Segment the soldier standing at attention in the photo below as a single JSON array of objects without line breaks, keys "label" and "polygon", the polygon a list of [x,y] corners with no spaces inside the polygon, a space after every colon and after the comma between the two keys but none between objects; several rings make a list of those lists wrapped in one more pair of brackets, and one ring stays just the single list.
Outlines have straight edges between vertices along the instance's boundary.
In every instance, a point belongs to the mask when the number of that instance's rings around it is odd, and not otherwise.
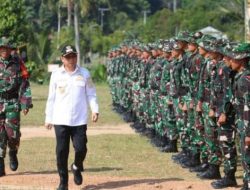
[{"label": "soldier standing at attention", "polygon": [[57,167],[60,178],[60,182],[58,190],[68,190],[68,162],[70,139],[72,140],[75,151],[75,156],[74,161],[71,165],[71,169],[74,176],[74,181],[76,185],[81,185],[83,180],[81,173],[83,170],[83,162],[87,153],[87,138],[86,133],[87,129],[88,107],[89,104],[92,112],[92,121],[97,123],[98,117],[98,107],[95,88],[88,70],[77,65],[77,53],[75,47],[68,45],[62,49],[61,59],[63,66],[54,72],[52,72],[49,89],[49,94],[46,107],[46,114],[45,127],[50,130],[54,124],[56,139],[56,147]]},{"label": "soldier standing at attention", "polygon": [[7,38],[3,37],[0,40],[0,124],[0,177],[5,175],[5,170],[4,157],[5,159],[7,144],[9,148],[10,168],[12,171],[16,171],[18,167],[18,163],[17,154],[20,142],[21,133],[20,132],[20,111],[22,110],[23,114],[26,115],[32,106],[31,93],[28,77],[23,75],[23,68],[21,68],[21,59],[16,56],[11,55],[12,48]]},{"label": "soldier standing at attention", "polygon": [[[232,57],[231,62],[231,66],[232,70],[236,71],[237,73],[235,77],[233,88],[233,105],[236,111],[236,120],[235,122],[240,139],[240,150],[243,169],[244,173],[243,178],[244,185],[241,190],[250,190],[250,121],[250,72],[249,68],[250,48],[250,43],[242,43],[237,47],[233,49]],[[224,120],[226,120],[226,115],[224,115]],[[222,118],[219,119],[223,120]]]}]

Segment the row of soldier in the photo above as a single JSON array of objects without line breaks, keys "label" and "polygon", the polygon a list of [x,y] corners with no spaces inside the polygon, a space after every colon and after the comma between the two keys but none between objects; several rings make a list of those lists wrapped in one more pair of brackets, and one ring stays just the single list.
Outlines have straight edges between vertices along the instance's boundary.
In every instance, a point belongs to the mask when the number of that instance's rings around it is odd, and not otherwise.
[{"label": "row of soldier", "polygon": [[[217,179],[210,184],[217,189],[237,185],[235,174],[237,167],[236,133],[240,136],[239,140],[241,160],[244,172],[242,190],[250,189],[250,126],[249,122],[250,114],[250,72],[249,68],[250,52],[250,43],[236,43],[216,38],[200,33],[180,32],[177,36],[169,40],[161,40],[148,44],[141,43],[137,40],[126,41],[113,49],[109,52],[107,65],[108,77],[114,108],[123,115],[125,120],[134,122],[132,126],[138,131],[158,141],[157,145],[161,147],[162,152],[177,152],[177,141],[179,140],[181,151],[171,157],[174,161],[192,172],[197,172],[197,176],[202,179]],[[220,168],[223,164],[225,176],[221,179]]]}]

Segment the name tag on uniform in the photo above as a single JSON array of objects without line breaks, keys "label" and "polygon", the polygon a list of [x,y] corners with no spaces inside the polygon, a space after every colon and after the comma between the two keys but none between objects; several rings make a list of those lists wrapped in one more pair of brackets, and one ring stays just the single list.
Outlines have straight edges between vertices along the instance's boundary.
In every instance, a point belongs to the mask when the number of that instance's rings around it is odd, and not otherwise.
[{"label": "name tag on uniform", "polygon": [[74,85],[79,86],[85,86],[85,80],[83,76],[81,75],[77,75],[74,80]]}]

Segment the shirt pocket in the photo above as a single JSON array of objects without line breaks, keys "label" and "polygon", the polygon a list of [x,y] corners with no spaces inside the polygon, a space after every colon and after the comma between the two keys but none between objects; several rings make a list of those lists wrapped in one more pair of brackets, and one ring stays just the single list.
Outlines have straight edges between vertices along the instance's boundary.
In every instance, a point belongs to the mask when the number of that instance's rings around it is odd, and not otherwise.
[{"label": "shirt pocket", "polygon": [[65,94],[67,91],[67,86],[68,86],[66,82],[58,82],[57,85],[57,93],[61,95]]},{"label": "shirt pocket", "polygon": [[84,88],[86,85],[86,84],[85,80],[76,80],[78,81],[74,81],[73,85],[80,88]]}]

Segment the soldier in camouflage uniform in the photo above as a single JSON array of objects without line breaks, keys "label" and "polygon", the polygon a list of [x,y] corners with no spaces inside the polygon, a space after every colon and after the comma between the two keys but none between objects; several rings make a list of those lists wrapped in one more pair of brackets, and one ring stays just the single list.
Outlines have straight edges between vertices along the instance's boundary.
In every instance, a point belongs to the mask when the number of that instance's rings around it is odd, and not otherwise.
[{"label": "soldier in camouflage uniform", "polygon": [[162,50],[163,46],[163,41],[158,41],[160,42],[155,42],[154,49],[152,50],[152,54],[155,59],[155,63],[151,69],[149,78],[150,77],[149,81],[150,91],[151,116],[154,116],[151,118],[154,122],[154,128],[156,133],[154,137],[151,141],[154,145],[161,148],[167,145],[168,141],[167,135],[165,130],[166,126],[164,126],[164,124],[162,114],[162,110],[161,93],[160,89],[161,85],[162,70],[166,60],[164,56],[164,54]]},{"label": "soldier in camouflage uniform", "polygon": [[31,93],[27,74],[23,67],[23,63],[19,57],[11,55],[11,47],[7,38],[2,37],[0,40],[0,88],[0,124],[0,176],[5,176],[5,170],[4,157],[5,159],[7,144],[9,148],[10,165],[10,169],[14,171],[18,169],[18,163],[17,154],[20,142],[21,133],[20,132],[20,111],[22,110],[25,116],[29,110],[32,106],[31,97]]},{"label": "soldier in camouflage uniform", "polygon": [[221,52],[224,56],[222,61],[217,65],[216,70],[216,76],[214,82],[214,94],[216,98],[213,103],[218,105],[218,109],[216,111],[216,115],[223,116],[221,115],[226,115],[227,119],[223,121],[218,120],[219,129],[218,127],[218,136],[220,148],[223,156],[224,162],[224,171],[225,175],[222,179],[212,182],[212,186],[217,189],[233,186],[237,185],[235,174],[237,166],[237,155],[235,137],[236,137],[235,116],[235,112],[230,101],[232,98],[232,88],[234,79],[236,72],[230,68],[231,63],[230,62],[231,58],[230,57],[230,52],[233,47],[236,43],[226,43],[226,47],[222,48]]},{"label": "soldier in camouflage uniform", "polygon": [[[250,44],[246,43],[242,43],[237,47],[233,49],[232,57],[231,62],[231,66],[232,70],[236,71],[237,73],[235,77],[233,88],[233,105],[236,112],[236,125],[237,129],[240,139],[240,148],[242,164],[244,172],[243,179],[244,185],[241,190],[250,190],[250,121],[250,72],[249,68],[250,48]],[[222,120],[224,118],[219,118]]]},{"label": "soldier in camouflage uniform", "polygon": [[181,71],[183,64],[183,60],[184,50],[186,46],[185,42],[176,40],[178,41],[173,41],[173,49],[171,53],[171,57],[172,59],[170,65],[169,63],[170,79],[170,88],[169,95],[168,104],[171,108],[173,105],[173,110],[172,114],[176,115],[174,116],[176,120],[176,121],[171,123],[175,125],[170,125],[169,128],[169,136],[170,142],[168,147],[166,147],[165,152],[177,152],[177,140],[179,136],[179,133],[182,134],[184,125],[182,115],[182,113],[179,105],[180,91],[182,83],[181,78]]},{"label": "soldier in camouflage uniform", "polygon": [[201,140],[200,137],[199,130],[196,129],[195,124],[195,98],[197,93],[197,89],[201,64],[201,57],[198,51],[198,46],[196,41],[202,37],[202,33],[196,32],[198,33],[192,34],[190,32],[190,37],[185,39],[188,43],[188,49],[187,47],[185,66],[182,73],[182,81],[185,80],[185,85],[188,89],[187,88],[187,93],[183,98],[183,111],[186,117],[183,121],[186,121],[187,135],[190,138],[186,138],[186,140],[189,140],[188,147],[183,149],[183,153],[178,156],[172,158],[177,160],[183,157],[187,157],[187,159],[183,159],[182,167],[194,167],[200,165],[200,148],[199,144]]},{"label": "soldier in camouflage uniform", "polygon": [[200,83],[198,94],[199,101],[197,106],[201,106],[202,112],[204,116],[204,125],[205,141],[206,147],[208,151],[208,158],[209,168],[205,172],[198,174],[198,177],[205,179],[221,179],[219,168],[221,163],[221,152],[219,147],[218,134],[218,128],[216,120],[218,116],[215,115],[215,110],[217,109],[216,105],[213,105],[214,93],[214,79],[216,67],[218,63],[222,58],[221,54],[217,50],[217,40],[212,38],[211,37],[209,43],[205,47],[208,51],[208,58],[203,67],[201,72]]}]

